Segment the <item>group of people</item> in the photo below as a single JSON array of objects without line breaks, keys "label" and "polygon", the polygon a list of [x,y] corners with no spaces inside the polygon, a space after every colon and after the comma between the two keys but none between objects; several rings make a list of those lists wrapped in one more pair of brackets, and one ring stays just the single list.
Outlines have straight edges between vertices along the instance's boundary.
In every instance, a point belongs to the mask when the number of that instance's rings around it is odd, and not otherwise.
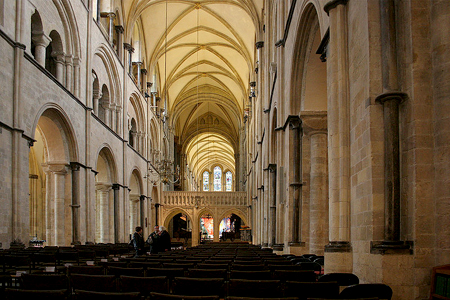
[{"label": "group of people", "polygon": [[135,257],[141,256],[141,255],[145,254],[146,244],[150,246],[150,254],[156,254],[160,252],[171,251],[171,239],[170,235],[164,226],[158,227],[160,226],[156,225],[153,232],[149,235],[146,241],[144,241],[143,234],[143,228],[139,226],[135,228],[135,232],[133,235],[131,242],[136,252]]}]

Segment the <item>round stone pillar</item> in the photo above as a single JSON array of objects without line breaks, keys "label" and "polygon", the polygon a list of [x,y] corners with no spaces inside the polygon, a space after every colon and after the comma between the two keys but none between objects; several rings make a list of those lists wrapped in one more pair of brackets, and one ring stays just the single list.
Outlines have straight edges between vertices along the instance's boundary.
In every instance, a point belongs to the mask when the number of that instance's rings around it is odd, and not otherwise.
[{"label": "round stone pillar", "polygon": [[37,62],[43,67],[45,67],[46,52],[46,48],[50,43],[53,40],[42,32],[36,33],[32,32],[32,40],[35,45],[35,52],[34,57]]}]

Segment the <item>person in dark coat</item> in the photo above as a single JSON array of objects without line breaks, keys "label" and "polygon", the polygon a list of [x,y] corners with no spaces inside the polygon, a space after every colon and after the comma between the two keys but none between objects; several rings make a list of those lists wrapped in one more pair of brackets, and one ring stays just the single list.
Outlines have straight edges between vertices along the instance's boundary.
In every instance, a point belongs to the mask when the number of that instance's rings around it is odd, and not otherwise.
[{"label": "person in dark coat", "polygon": [[135,250],[135,257],[138,257],[144,254],[145,252],[144,246],[145,246],[144,240],[142,234],[143,234],[143,230],[142,227],[138,226],[135,229],[135,233],[133,234],[132,243]]},{"label": "person in dark coat", "polygon": [[158,225],[155,225],[154,230],[148,237],[146,242],[150,247],[150,254],[156,254],[159,252],[160,240],[160,234],[159,236],[160,230]]},{"label": "person in dark coat", "polygon": [[164,226],[161,226],[160,237],[160,250],[161,252],[170,251],[171,249],[171,239],[170,235]]}]

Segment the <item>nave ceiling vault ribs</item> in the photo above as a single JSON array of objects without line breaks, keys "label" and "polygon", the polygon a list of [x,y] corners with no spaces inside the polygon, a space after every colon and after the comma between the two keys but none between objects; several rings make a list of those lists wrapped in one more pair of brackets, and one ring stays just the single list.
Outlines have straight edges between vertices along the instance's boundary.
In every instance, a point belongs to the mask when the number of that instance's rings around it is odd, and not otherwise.
[{"label": "nave ceiling vault ribs", "polygon": [[[197,179],[201,179],[203,168],[211,168],[210,164],[214,162],[235,173],[235,161],[234,154],[238,151],[239,139],[239,132],[248,95],[249,81],[253,80],[252,76],[254,68],[255,43],[260,33],[263,5],[264,0],[201,0],[197,1],[187,0],[131,0],[124,6],[127,23],[131,25],[139,20],[143,36],[141,44],[145,59],[144,64],[149,73],[157,76],[156,86],[163,103],[166,103],[170,124],[178,137],[184,153],[189,156],[188,162]],[[210,115],[218,122],[199,125],[200,121]],[[132,36],[133,26],[127,26],[126,38]]]}]

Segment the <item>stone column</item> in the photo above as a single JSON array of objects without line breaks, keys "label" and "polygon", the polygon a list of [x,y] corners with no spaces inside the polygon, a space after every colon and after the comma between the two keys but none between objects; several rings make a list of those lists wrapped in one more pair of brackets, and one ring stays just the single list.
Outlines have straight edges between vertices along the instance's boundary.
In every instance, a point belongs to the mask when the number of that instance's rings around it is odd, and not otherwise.
[{"label": "stone column", "polygon": [[47,184],[46,188],[47,192],[46,197],[46,237],[48,245],[65,245],[65,225],[64,220],[65,213],[64,209],[65,195],[65,177],[67,173],[66,165],[62,164],[56,164],[49,163],[43,168],[47,176]]},{"label": "stone column", "polygon": [[330,24],[330,36],[327,59],[328,87],[328,144],[329,166],[329,243],[325,249],[325,272],[352,272],[352,258],[350,240],[350,112],[348,84],[348,41],[347,0],[332,0],[323,7],[329,16]]},{"label": "stone column", "polygon": [[116,105],[115,108],[116,125],[115,132],[119,135],[123,134],[122,133],[122,122],[121,113],[122,107],[120,105]]},{"label": "stone column", "polygon": [[258,223],[259,225],[258,218],[258,198],[257,196],[252,198],[252,210],[251,208],[252,214],[252,243],[256,245],[258,244],[258,227],[259,229]]},{"label": "stone column", "polygon": [[159,225],[159,209],[160,205],[159,203],[155,203],[155,225]]},{"label": "stone column", "polygon": [[146,196],[144,195],[140,195],[139,199],[140,203],[140,226],[144,228],[145,218],[145,204]]},{"label": "stone column", "polygon": [[130,44],[126,43],[124,43],[124,49],[127,50],[128,54],[128,73],[131,74],[132,74],[132,53],[134,53],[134,49]]},{"label": "stone column", "polygon": [[80,220],[79,212],[80,206],[80,164],[73,162],[70,163],[72,174],[72,202],[71,206],[72,210],[72,244],[80,244],[80,228],[79,224]]},{"label": "stone column", "polygon": [[304,134],[309,136],[310,142],[310,235],[310,253],[314,253],[318,255],[323,255],[325,246],[328,242],[328,229],[329,225],[328,218],[328,177],[327,132],[327,112],[302,112],[301,116]]},{"label": "stone column", "polygon": [[268,233],[269,231],[268,246],[273,247],[276,243],[276,191],[277,193],[276,186],[276,179],[277,175],[276,164],[269,164],[268,168],[270,173],[269,174],[269,207],[270,211],[269,218],[269,224]]},{"label": "stone column", "polygon": [[262,216],[263,220],[262,237],[262,246],[264,247],[268,247],[269,243],[269,226],[270,220],[269,211],[270,201],[269,180],[269,168],[263,170],[263,183],[264,183],[261,193],[262,191],[263,201],[263,207]]},{"label": "stone column", "polygon": [[[384,167],[385,183],[384,187],[385,203],[385,215],[384,238],[381,248],[401,247],[405,244],[400,238],[400,203],[401,199],[400,186],[400,160],[399,129],[399,106],[401,102],[407,98],[407,94],[400,92],[391,92],[378,96],[375,100],[383,105],[384,137]],[[406,244],[404,248],[409,248]]]},{"label": "stone column", "polygon": [[80,95],[80,83],[79,85],[80,77],[80,60],[78,57],[74,57],[73,62],[74,73],[73,88],[73,92],[76,98],[77,96],[77,99]]},{"label": "stone column", "polygon": [[98,243],[105,242],[109,242],[108,238],[110,234],[109,219],[109,193],[112,187],[110,184],[98,183],[96,185],[96,229],[95,227],[96,235],[96,241],[94,241]]},{"label": "stone column", "polygon": [[310,183],[310,252],[319,255],[323,255],[325,245],[328,243],[328,198],[328,182],[327,178],[328,174],[327,169],[327,132],[313,132],[311,135],[311,160]]},{"label": "stone column", "polygon": [[73,72],[73,56],[71,55],[66,55],[65,58],[65,62],[66,76],[65,86],[67,89],[68,90],[73,93],[73,76],[72,78]]},{"label": "stone column", "polygon": [[93,109],[94,113],[98,116],[99,110],[99,101],[101,97],[101,94],[99,90],[93,90]]},{"label": "stone column", "polygon": [[103,99],[103,95],[101,101],[100,106],[101,104],[104,110],[104,121],[106,125],[110,127],[111,122],[110,109],[110,104],[109,100],[105,99]]},{"label": "stone column", "polygon": [[114,241],[115,243],[119,243],[120,225],[120,202],[119,195],[120,185],[118,184],[113,184],[112,187],[113,191],[114,217]]},{"label": "stone column", "polygon": [[289,202],[292,207],[290,216],[291,218],[290,239],[289,246],[300,246],[301,240],[300,232],[301,234],[301,188],[302,184],[301,173],[301,140],[302,132],[301,121],[298,116],[289,116],[287,123],[289,126],[289,160],[290,164],[289,181],[289,194],[290,198]]},{"label": "stone column", "polygon": [[375,101],[383,105],[384,141],[384,195],[385,199],[384,204],[384,241],[381,242],[377,241],[373,242],[372,252],[379,253],[386,253],[386,250],[395,250],[394,253],[408,252],[409,246],[402,241],[400,236],[401,224],[401,212],[400,208],[401,202],[400,165],[400,133],[399,106],[401,102],[407,99],[407,94],[399,91],[397,62],[398,58],[397,51],[397,40],[396,31],[397,29],[395,7],[395,1],[389,0],[380,1],[381,19],[381,47],[383,55],[382,58],[382,80],[384,93],[378,96]]},{"label": "stone column", "polygon": [[131,230],[129,231],[135,230],[133,229],[137,226],[141,226],[138,224],[140,223],[138,219],[138,203],[140,199],[140,196],[136,194],[130,194],[129,197],[129,208],[130,222],[129,220]]},{"label": "stone column", "polygon": [[[38,237],[38,221],[42,221],[44,220],[39,220],[38,215],[38,197],[37,199],[38,189],[37,185],[39,177],[39,176],[35,174],[29,174],[29,192],[30,198],[29,196],[30,208],[30,236]],[[39,236],[39,240],[43,237]]]},{"label": "stone column", "polygon": [[124,29],[124,27],[120,25],[116,26],[115,25],[115,30],[117,34],[117,40],[116,42],[117,48],[116,50],[117,52],[118,57],[119,55],[120,61],[123,61],[123,57],[122,56],[123,52],[120,46],[118,46],[122,44]]},{"label": "stone column", "polygon": [[33,32],[32,35],[32,40],[35,45],[35,52],[34,57],[37,62],[43,67],[45,67],[46,52],[46,48],[50,43],[53,40],[42,32]]},{"label": "stone column", "polygon": [[110,124],[109,125],[111,129],[115,131],[116,127],[116,104],[114,103],[110,103],[108,108],[110,120]]},{"label": "stone column", "polygon": [[139,82],[140,91],[143,93],[146,88],[147,76],[148,72],[147,69],[141,69],[141,78]]},{"label": "stone column", "polygon": [[64,84],[64,60],[65,54],[62,52],[54,52],[50,55],[55,59],[56,67],[56,78],[60,83]]},{"label": "stone column", "polygon": [[141,62],[133,62],[132,64],[137,66],[137,77],[135,78],[137,86],[138,86],[138,87],[140,91],[142,87],[141,86],[141,68],[143,63]]},{"label": "stone column", "polygon": [[114,40],[113,33],[115,29],[114,24],[114,20],[116,16],[115,13],[111,12],[107,14],[107,15],[109,22],[109,26],[108,31],[109,41],[112,47],[114,47],[113,38]]}]

